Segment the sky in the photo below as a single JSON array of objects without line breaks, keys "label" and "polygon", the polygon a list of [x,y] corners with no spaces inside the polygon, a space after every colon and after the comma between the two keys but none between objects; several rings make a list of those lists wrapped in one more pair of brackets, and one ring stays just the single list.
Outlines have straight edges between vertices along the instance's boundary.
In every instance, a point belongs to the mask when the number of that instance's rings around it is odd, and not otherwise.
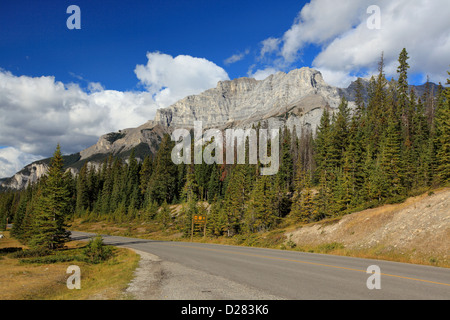
[{"label": "sky", "polygon": [[[358,77],[368,77],[376,72],[378,62],[383,51],[386,67],[386,76],[396,78],[398,55],[403,48],[407,49],[410,59],[409,81],[413,84],[423,84],[428,76],[432,82],[445,84],[450,64],[450,2],[446,0],[339,0],[282,1],[268,0],[248,1],[222,0],[159,1],[151,0],[118,1],[72,0],[68,1],[2,0],[0,4],[0,178],[11,176],[30,162],[51,156],[58,142],[65,154],[75,153],[94,144],[102,134],[140,125],[153,118],[158,108],[166,107],[188,95],[195,94],[216,86],[218,81],[250,76],[260,80],[272,74],[306,66],[321,71],[326,83],[345,88]],[[67,9],[72,5],[76,5],[80,12]],[[80,28],[68,28],[78,23]]]}]

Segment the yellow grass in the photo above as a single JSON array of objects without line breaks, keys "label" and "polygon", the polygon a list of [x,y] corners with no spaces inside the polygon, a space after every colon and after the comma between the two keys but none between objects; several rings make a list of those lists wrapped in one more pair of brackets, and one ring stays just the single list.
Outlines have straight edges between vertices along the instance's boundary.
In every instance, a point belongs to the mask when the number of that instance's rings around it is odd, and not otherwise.
[{"label": "yellow grass", "polygon": [[[139,261],[139,256],[131,250],[115,248],[115,254],[113,258],[105,262],[95,265],[77,261],[51,264],[22,264],[19,259],[13,258],[6,255],[0,256],[0,300],[62,300],[109,299],[124,299],[131,298],[123,292],[133,277],[133,273]],[[81,289],[67,289],[67,280],[70,275],[66,272],[69,265],[79,265],[81,272]],[[0,240],[0,248],[17,247],[24,247],[14,239],[10,238],[9,232],[4,232],[5,238]],[[87,244],[82,242],[69,242],[68,248],[76,248]]]}]

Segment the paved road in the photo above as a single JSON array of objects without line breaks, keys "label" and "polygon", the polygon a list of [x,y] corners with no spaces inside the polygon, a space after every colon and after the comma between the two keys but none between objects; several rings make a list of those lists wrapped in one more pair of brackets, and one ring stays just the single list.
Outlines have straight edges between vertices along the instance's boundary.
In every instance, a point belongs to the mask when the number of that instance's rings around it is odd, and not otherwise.
[{"label": "paved road", "polygon": [[[161,260],[179,264],[188,268],[205,272],[255,289],[280,299],[301,300],[308,299],[371,300],[418,299],[450,300],[450,269],[375,260],[270,249],[183,242],[172,242],[148,240],[111,236],[104,236],[104,242],[109,245],[128,247],[158,256]],[[367,273],[367,268],[373,265],[380,267],[380,289],[368,289],[366,280],[373,275]],[[78,232],[73,232],[71,237],[77,240],[85,239],[93,234]]]}]

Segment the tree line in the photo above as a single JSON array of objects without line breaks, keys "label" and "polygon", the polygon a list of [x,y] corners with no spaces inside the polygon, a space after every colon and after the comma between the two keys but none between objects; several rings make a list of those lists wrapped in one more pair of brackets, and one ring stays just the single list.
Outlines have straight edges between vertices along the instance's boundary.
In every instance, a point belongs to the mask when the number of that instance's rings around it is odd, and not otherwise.
[{"label": "tree line", "polygon": [[[408,85],[408,53],[404,48],[398,58],[398,79],[387,80],[384,73],[384,61],[381,55],[377,76],[372,76],[366,86],[361,78],[356,81],[356,108],[350,108],[347,100],[343,97],[337,110],[325,108],[316,133],[303,129],[300,136],[286,129],[280,129],[280,164],[278,173],[271,176],[259,175],[261,164],[174,164],[171,159],[171,152],[175,145],[168,134],[164,136],[155,156],[138,161],[133,151],[126,161],[110,156],[100,165],[85,164],[76,176],[63,172],[61,153],[57,146],[48,174],[38,182],[21,191],[9,191],[0,195],[0,228],[8,221],[14,222],[12,234],[26,243],[36,246],[59,247],[67,238],[67,222],[75,218],[121,222],[140,220],[149,222],[155,220],[166,229],[174,219],[169,204],[183,204],[181,228],[188,235],[192,214],[203,212],[208,215],[207,231],[210,236],[229,236],[266,231],[277,227],[285,218],[306,223],[334,217],[389,202],[402,201],[405,197],[450,183],[450,88],[439,85],[436,91],[428,82],[424,94],[420,97]],[[208,212],[201,202],[210,203]]]}]

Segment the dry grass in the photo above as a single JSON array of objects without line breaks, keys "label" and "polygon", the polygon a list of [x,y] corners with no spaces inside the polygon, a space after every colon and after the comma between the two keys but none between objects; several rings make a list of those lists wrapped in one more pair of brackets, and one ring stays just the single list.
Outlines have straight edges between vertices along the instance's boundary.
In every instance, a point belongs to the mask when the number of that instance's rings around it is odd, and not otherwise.
[{"label": "dry grass", "polygon": [[[21,263],[19,259],[13,258],[8,255],[0,256],[0,300],[61,300],[112,299],[128,299],[124,291],[133,277],[133,273],[139,261],[139,256],[130,250],[115,248],[114,258],[102,263],[93,265],[79,261],[48,264],[30,264]],[[71,290],[67,288],[66,282],[70,274],[66,273],[68,266],[73,264],[78,265],[81,271],[81,290],[75,289]],[[4,232],[5,238],[0,240],[0,248],[25,247],[14,239],[10,238],[9,232]],[[73,241],[67,244],[69,249],[77,249],[87,243]]]}]

